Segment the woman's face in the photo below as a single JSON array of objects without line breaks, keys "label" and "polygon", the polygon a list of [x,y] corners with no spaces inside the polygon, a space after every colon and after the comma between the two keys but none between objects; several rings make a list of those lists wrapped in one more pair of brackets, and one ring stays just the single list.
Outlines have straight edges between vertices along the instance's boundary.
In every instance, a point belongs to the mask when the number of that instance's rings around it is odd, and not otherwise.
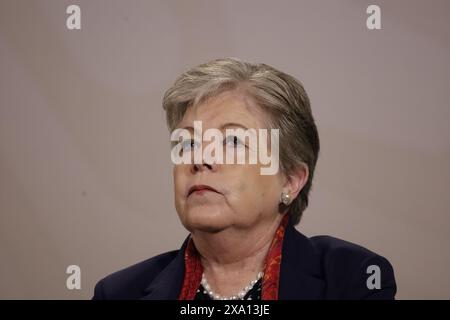
[{"label": "woman's face", "polygon": [[[180,164],[174,166],[175,201],[176,209],[182,223],[188,231],[197,230],[216,232],[229,228],[245,229],[250,228],[259,223],[269,223],[278,217],[278,206],[283,184],[282,174],[278,173],[274,175],[261,175],[260,168],[259,156],[257,164],[249,164],[249,160],[242,164],[213,164],[205,162],[198,164]],[[246,129],[255,129],[266,128],[264,116],[260,109],[244,94],[238,91],[226,91],[212,98],[201,104],[188,108],[178,127],[189,129],[193,135],[194,121],[202,121],[202,132],[210,128],[220,129],[227,142],[223,145],[225,155],[225,148],[242,148],[242,146],[234,146],[235,139],[226,136],[225,129],[238,129],[239,125]],[[192,187],[201,185],[216,189],[217,192],[206,189],[202,189],[192,192]],[[203,149],[211,142],[203,140],[202,145]]]}]

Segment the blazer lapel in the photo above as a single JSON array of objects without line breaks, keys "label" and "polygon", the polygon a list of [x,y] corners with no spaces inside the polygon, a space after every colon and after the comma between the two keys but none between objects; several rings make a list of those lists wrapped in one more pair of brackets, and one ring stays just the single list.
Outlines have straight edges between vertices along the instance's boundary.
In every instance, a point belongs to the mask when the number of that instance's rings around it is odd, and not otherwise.
[{"label": "blazer lapel", "polygon": [[308,238],[296,230],[290,221],[285,232],[285,236],[283,242],[283,248],[280,269],[280,277],[278,298],[281,300],[296,300],[323,299],[324,296],[325,284],[321,277],[320,256]]},{"label": "blazer lapel", "polygon": [[190,236],[188,236],[175,257],[156,277],[144,291],[146,295],[140,299],[147,300],[177,300],[183,282],[185,270],[184,257],[185,250]]}]

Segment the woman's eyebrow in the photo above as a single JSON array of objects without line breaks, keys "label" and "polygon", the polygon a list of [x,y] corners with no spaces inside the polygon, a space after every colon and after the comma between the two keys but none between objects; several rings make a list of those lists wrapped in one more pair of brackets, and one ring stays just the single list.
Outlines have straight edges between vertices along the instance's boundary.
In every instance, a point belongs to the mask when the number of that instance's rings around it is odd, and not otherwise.
[{"label": "woman's eyebrow", "polygon": [[[244,125],[239,123],[233,122],[228,122],[223,124],[217,129],[222,130],[229,127],[238,127],[242,128],[246,130],[248,130],[248,128]],[[194,131],[194,127],[193,127],[189,125],[187,126],[185,126],[181,129],[184,129],[188,130],[192,132]]]},{"label": "woman's eyebrow", "polygon": [[228,122],[226,123],[221,125],[220,129],[223,130],[224,128],[231,127],[238,127],[242,128],[246,130],[248,130],[248,128],[242,124],[234,122]]},{"label": "woman's eyebrow", "polygon": [[191,126],[184,126],[186,127],[182,127],[181,129],[185,129],[190,131],[194,131],[194,128]]}]

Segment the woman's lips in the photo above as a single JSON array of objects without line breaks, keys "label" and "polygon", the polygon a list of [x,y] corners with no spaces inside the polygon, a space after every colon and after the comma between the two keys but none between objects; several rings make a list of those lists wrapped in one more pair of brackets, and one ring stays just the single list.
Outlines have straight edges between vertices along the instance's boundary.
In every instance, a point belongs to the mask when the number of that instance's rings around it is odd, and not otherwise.
[{"label": "woman's lips", "polygon": [[206,185],[194,185],[189,189],[187,197],[188,195],[188,197],[193,193],[201,195],[202,194],[206,192],[212,192],[219,193],[217,190],[210,186]]}]

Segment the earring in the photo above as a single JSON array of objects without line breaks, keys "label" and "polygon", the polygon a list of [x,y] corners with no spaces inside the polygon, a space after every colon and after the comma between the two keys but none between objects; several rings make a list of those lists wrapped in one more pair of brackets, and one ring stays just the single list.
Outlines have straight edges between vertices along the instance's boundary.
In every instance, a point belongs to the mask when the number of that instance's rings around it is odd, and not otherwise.
[{"label": "earring", "polygon": [[290,204],[292,199],[291,198],[289,194],[284,192],[283,193],[282,191],[280,200],[284,205],[288,205]]}]

